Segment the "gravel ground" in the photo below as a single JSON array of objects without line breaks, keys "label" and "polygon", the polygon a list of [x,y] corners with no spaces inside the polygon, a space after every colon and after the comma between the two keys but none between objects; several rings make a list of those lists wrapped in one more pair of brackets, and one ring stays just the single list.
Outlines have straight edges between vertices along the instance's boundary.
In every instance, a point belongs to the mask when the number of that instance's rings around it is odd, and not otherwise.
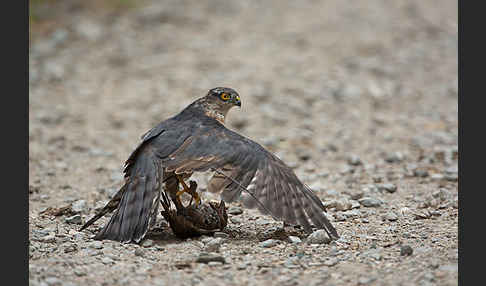
[{"label": "gravel ground", "polygon": [[[457,1],[298,1],[244,1],[230,3],[219,1],[145,1],[114,9],[108,5],[94,7],[92,2],[66,1],[61,5],[35,11],[40,17],[32,26],[29,65],[29,285],[458,285],[458,181]],[[298,229],[283,227],[282,223],[236,204],[230,204],[228,228],[212,237],[179,240],[171,233],[161,215],[157,226],[141,245],[92,240],[92,236],[109,218],[103,218],[86,231],[78,232],[79,227],[107,202],[122,183],[122,166],[143,133],[160,121],[174,114],[216,85],[236,88],[242,97],[243,109],[230,111],[227,125],[267,147],[295,169],[298,176],[313,189],[328,207],[329,216],[342,238],[330,243],[318,231],[308,237]],[[202,189],[208,181],[207,173],[195,176]],[[203,193],[203,200],[219,199],[208,193]]]}]

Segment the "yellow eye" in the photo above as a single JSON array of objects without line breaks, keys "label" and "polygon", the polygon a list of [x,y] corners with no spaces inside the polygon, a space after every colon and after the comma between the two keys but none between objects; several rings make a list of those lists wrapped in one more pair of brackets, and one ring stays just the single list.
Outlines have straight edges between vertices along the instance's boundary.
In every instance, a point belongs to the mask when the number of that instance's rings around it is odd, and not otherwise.
[{"label": "yellow eye", "polygon": [[230,95],[226,93],[222,93],[220,96],[222,100],[226,101],[230,99]]}]

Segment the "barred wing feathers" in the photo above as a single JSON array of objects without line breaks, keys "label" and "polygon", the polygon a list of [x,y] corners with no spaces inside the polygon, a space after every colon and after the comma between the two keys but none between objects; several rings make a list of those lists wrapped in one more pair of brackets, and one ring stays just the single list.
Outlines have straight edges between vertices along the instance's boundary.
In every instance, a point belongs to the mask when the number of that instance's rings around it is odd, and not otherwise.
[{"label": "barred wing feathers", "polygon": [[[222,192],[221,196],[227,203],[239,199],[246,208],[257,208],[263,213],[268,213],[278,219],[290,224],[303,226],[306,231],[310,231],[312,225],[320,229],[324,229],[331,237],[338,238],[337,232],[325,215],[325,208],[320,199],[314,194],[312,190],[298,179],[293,170],[277,157],[266,150],[259,144],[228,129],[221,125],[189,137],[185,141],[177,150],[161,161],[168,171],[179,173],[188,173],[218,169],[226,176],[216,173],[209,182],[208,189],[212,192]],[[234,181],[238,182],[253,195],[243,191]],[[227,176],[234,180],[228,179]]]}]

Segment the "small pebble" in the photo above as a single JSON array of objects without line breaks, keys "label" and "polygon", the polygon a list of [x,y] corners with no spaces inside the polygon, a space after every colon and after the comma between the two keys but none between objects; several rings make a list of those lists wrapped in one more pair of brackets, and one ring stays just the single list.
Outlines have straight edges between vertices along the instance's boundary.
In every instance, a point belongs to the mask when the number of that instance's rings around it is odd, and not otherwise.
[{"label": "small pebble", "polygon": [[397,188],[398,187],[394,184],[390,183],[386,183],[386,184],[377,185],[378,190],[382,191],[386,191],[390,193],[392,193],[396,192]]},{"label": "small pebble", "polygon": [[429,174],[427,170],[423,169],[416,169],[413,171],[414,175],[414,176],[419,177],[427,177]]},{"label": "small pebble", "polygon": [[106,265],[113,264],[114,262],[111,258],[105,257],[101,259],[101,262]]},{"label": "small pebble", "polygon": [[143,257],[144,255],[144,250],[141,248],[137,248],[135,251],[135,256]]},{"label": "small pebble", "polygon": [[360,204],[366,207],[377,207],[381,205],[382,204],[380,200],[374,198],[368,197],[364,197],[358,200]]},{"label": "small pebble", "polygon": [[288,239],[290,243],[297,244],[302,242],[300,238],[296,236],[289,236]]},{"label": "small pebble", "polygon": [[360,211],[356,209],[352,209],[354,210],[350,210],[343,212],[342,211],[342,215],[344,215],[344,217],[349,218],[359,217],[360,215]]},{"label": "small pebble", "polygon": [[221,245],[223,241],[223,238],[214,238],[207,242],[205,246],[204,247],[204,251],[209,252],[219,252]]},{"label": "small pebble", "polygon": [[223,263],[219,261],[211,261],[207,263],[209,267],[210,266],[219,266],[223,265]]},{"label": "small pebble", "polygon": [[435,174],[430,175],[430,178],[435,181],[439,181],[444,179],[446,177],[442,174],[438,173],[433,173]]},{"label": "small pebble", "polygon": [[347,163],[353,166],[357,166],[362,164],[362,162],[359,157],[355,155],[351,155],[348,159]]},{"label": "small pebble", "polygon": [[75,214],[77,215],[74,215],[65,219],[66,224],[67,223],[74,224],[82,224],[82,219],[80,215],[79,214]]},{"label": "small pebble", "polygon": [[225,263],[225,261],[224,257],[221,256],[216,254],[210,253],[201,253],[197,259],[196,260],[197,263],[207,263],[215,261],[218,262]]},{"label": "small pebble", "polygon": [[389,154],[386,156],[385,161],[389,163],[397,163],[401,162],[404,158],[403,154],[399,152],[394,152],[396,153]]},{"label": "small pebble", "polygon": [[350,194],[350,198],[355,201],[360,199],[364,197],[364,191],[362,190],[357,190]]},{"label": "small pebble", "polygon": [[338,211],[343,211],[350,210],[352,207],[352,205],[350,201],[346,199],[341,199],[336,201],[335,209]]},{"label": "small pebble", "polygon": [[243,213],[243,209],[239,207],[230,207],[227,213],[233,215],[239,215]]},{"label": "small pebble", "polygon": [[266,240],[260,243],[260,246],[264,248],[270,248],[275,246],[279,244],[280,242],[279,240],[273,239],[269,239],[267,240]]},{"label": "small pebble", "polygon": [[154,241],[149,239],[147,239],[145,240],[141,243],[142,248],[143,247],[148,248],[153,246],[154,245]]},{"label": "small pebble", "polygon": [[361,205],[358,201],[354,200],[351,200],[351,209],[360,208],[361,206]]},{"label": "small pebble", "polygon": [[321,229],[315,231],[309,235],[306,242],[309,244],[321,244],[325,243],[326,244],[331,242],[331,238],[330,238],[325,230]]},{"label": "small pebble", "polygon": [[341,213],[337,213],[335,214],[334,215],[335,221],[344,221],[346,220],[346,216]]},{"label": "small pebble", "polygon": [[215,232],[213,236],[216,238],[229,238],[229,235],[227,233],[221,232]]},{"label": "small pebble", "polygon": [[74,272],[75,275],[79,277],[84,276],[86,276],[86,272],[84,270],[80,269],[75,269]]},{"label": "small pebble", "polygon": [[407,245],[403,245],[402,247],[401,245],[400,251],[400,255],[403,256],[409,256],[413,254],[413,250],[411,246]]},{"label": "small pebble", "polygon": [[103,243],[100,241],[96,241],[92,242],[89,246],[94,249],[102,249],[103,247]]}]

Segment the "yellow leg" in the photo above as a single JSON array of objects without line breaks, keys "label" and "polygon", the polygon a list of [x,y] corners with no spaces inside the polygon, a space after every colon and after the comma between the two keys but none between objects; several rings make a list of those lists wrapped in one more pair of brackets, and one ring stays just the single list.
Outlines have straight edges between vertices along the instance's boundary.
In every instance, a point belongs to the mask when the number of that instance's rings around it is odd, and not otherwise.
[{"label": "yellow leg", "polygon": [[196,206],[198,206],[199,205],[201,201],[200,197],[196,191],[196,190],[187,186],[182,177],[183,176],[177,175],[176,176],[177,178],[180,183],[182,184],[183,188],[183,189],[177,192],[176,195],[177,198],[180,202],[180,196],[184,193],[189,193],[195,201]]}]

